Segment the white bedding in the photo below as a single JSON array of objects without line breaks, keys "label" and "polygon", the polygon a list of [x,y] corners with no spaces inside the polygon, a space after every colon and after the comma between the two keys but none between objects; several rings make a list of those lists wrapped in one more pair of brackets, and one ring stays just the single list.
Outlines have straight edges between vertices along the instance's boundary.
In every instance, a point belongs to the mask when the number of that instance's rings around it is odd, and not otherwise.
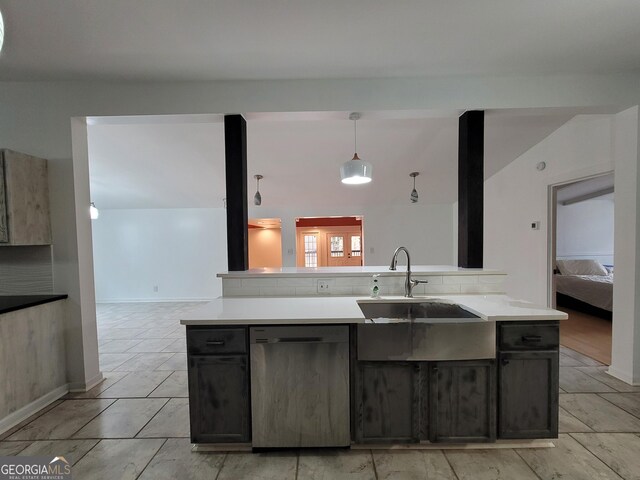
[{"label": "white bedding", "polygon": [[557,292],[577,299],[589,304],[611,312],[613,308],[613,274],[610,275],[555,275]]}]

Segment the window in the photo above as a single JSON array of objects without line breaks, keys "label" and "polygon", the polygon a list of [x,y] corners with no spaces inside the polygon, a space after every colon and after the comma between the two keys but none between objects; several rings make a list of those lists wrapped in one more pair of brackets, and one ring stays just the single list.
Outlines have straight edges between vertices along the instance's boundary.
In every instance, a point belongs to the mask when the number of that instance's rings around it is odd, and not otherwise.
[{"label": "window", "polygon": [[305,235],[304,238],[305,267],[318,267],[317,239],[316,235]]},{"label": "window", "polygon": [[332,257],[344,257],[344,236],[330,236],[330,248],[331,246],[330,255]]},{"label": "window", "polygon": [[361,239],[360,235],[352,235],[351,238],[351,252],[352,256],[358,257],[361,256]]}]

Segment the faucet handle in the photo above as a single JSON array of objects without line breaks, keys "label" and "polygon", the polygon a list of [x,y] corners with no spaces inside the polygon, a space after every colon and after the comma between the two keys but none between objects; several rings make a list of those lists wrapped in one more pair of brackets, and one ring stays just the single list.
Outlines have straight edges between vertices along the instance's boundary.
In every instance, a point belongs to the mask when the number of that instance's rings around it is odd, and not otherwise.
[{"label": "faucet handle", "polygon": [[430,282],[427,280],[420,280],[412,279],[411,282],[413,286],[415,286],[419,284],[427,284]]}]

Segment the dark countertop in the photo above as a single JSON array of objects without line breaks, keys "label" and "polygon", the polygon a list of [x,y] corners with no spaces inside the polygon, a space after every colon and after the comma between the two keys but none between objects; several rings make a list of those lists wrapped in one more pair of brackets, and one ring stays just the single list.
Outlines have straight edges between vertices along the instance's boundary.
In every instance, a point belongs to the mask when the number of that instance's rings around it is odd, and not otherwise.
[{"label": "dark countertop", "polygon": [[68,295],[64,294],[44,294],[40,295],[6,295],[4,296],[0,295],[0,314],[8,313],[14,311],[39,305],[59,300],[67,299]]}]

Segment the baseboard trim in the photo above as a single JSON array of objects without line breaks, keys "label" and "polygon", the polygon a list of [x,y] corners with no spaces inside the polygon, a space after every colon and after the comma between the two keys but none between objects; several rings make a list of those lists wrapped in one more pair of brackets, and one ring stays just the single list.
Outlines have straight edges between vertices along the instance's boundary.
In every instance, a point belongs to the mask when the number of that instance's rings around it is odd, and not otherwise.
[{"label": "baseboard trim", "polygon": [[5,432],[17,425],[42,409],[65,395],[69,392],[68,384],[60,386],[30,403],[15,411],[0,420],[0,434]]},{"label": "baseboard trim", "polygon": [[352,444],[350,449],[355,450],[367,449],[365,450],[466,450],[485,450],[506,449],[551,448],[555,447],[554,439],[535,439],[533,440],[497,440],[492,443],[466,443],[458,444],[436,443],[423,442],[412,444]]},{"label": "baseboard trim", "polygon": [[68,384],[69,392],[78,393],[87,391],[94,387],[103,381],[105,379],[101,371],[94,377],[86,382],[77,382]]},{"label": "baseboard trim", "polygon": [[108,299],[110,298],[96,300],[96,304],[117,303],[169,303],[192,302],[209,302],[214,300],[219,297],[191,297],[187,298],[179,297],[174,298],[163,298],[159,299],[147,298],[134,298],[126,299],[118,298]]},{"label": "baseboard trim", "polygon": [[626,373],[616,369],[610,366],[606,371],[606,373],[632,386],[640,386],[640,380],[634,380],[632,376]]},{"label": "baseboard trim", "polygon": [[[426,442],[407,444],[351,444],[349,449],[356,450],[433,450],[446,450],[450,449],[459,450],[477,450],[508,449],[551,448],[555,447],[554,439],[534,439],[530,440],[500,440],[490,443],[466,443],[458,444],[432,443]],[[252,443],[222,443],[220,444],[192,444],[191,452],[241,451],[246,452],[252,451]]]}]

